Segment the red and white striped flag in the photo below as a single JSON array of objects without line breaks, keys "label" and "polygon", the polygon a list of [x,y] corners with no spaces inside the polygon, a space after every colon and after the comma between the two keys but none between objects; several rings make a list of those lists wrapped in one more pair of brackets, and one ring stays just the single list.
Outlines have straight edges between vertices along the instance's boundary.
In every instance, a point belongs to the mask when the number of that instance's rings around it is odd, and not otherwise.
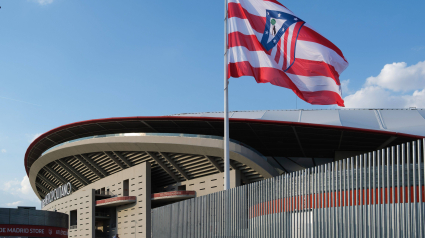
[{"label": "red and white striped flag", "polygon": [[275,0],[228,0],[228,77],[253,76],[258,83],[267,83],[291,89],[302,99],[307,102],[313,104],[325,105],[336,104],[340,106],[345,106],[341,94],[341,88],[339,76],[346,68],[348,64],[340,49],[313,29],[301,19],[296,16],[287,8]]}]

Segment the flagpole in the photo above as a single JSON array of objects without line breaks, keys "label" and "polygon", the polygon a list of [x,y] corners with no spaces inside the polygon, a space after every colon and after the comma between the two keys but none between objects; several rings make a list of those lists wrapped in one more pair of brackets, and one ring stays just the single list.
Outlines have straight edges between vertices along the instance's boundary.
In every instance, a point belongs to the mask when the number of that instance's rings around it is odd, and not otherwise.
[{"label": "flagpole", "polygon": [[228,62],[227,61],[227,25],[227,20],[228,16],[227,11],[227,0],[224,0],[225,4],[225,8],[224,31],[224,190],[226,190],[230,189],[230,181],[229,162],[230,164],[229,157],[229,118],[228,89],[227,66]]}]

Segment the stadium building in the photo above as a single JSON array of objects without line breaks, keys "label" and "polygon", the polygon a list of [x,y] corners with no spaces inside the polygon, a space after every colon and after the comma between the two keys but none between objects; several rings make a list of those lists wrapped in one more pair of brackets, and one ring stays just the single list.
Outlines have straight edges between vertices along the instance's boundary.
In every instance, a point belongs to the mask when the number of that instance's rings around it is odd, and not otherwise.
[{"label": "stadium building", "polygon": [[[61,212],[69,215],[69,237],[110,237],[118,233],[120,237],[148,237],[163,226],[172,226],[161,222],[153,224],[155,210],[205,198],[212,199],[223,190],[223,113],[199,113],[167,116],[110,118],[78,122],[58,127],[45,133],[32,142],[25,155],[25,168],[34,191],[41,201],[43,210]],[[252,186],[266,180],[279,178],[320,167],[330,163],[334,164],[347,158],[411,142],[425,137],[425,110],[413,108],[406,110],[366,109],[352,110],[303,110],[230,112],[230,172],[232,188]],[[248,204],[246,210],[250,211],[265,201],[280,201],[276,197]],[[237,232],[243,234],[242,217],[235,216]],[[259,216],[240,211],[239,216],[245,215],[252,219]],[[202,217],[209,217],[212,210],[202,210]],[[421,173],[415,186],[419,185],[422,192]],[[244,194],[249,202],[254,194]],[[273,210],[260,216],[278,212]],[[300,229],[292,225],[290,229]],[[418,216],[422,217],[422,209]]]}]

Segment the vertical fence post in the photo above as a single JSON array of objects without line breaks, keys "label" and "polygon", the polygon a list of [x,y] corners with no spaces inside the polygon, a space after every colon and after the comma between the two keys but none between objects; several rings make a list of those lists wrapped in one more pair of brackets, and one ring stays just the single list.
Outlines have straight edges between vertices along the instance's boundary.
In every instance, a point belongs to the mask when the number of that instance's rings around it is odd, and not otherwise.
[{"label": "vertical fence post", "polygon": [[410,199],[411,191],[410,172],[411,168],[410,163],[411,158],[410,155],[411,154],[410,147],[410,143],[407,143],[407,147],[406,150],[407,154],[406,158],[407,168],[407,208],[407,230],[408,236],[406,237],[411,237],[412,230],[411,229],[411,197]]},{"label": "vertical fence post", "polygon": [[397,227],[397,238],[400,238],[400,216],[403,214],[400,214],[400,172],[400,163],[399,165],[400,157],[400,147],[398,144],[396,147],[396,173],[397,171],[396,178],[397,176],[396,186],[397,190],[396,191],[396,201],[394,201],[396,205],[397,209],[396,213],[397,221],[396,223]]},{"label": "vertical fence post", "polygon": [[406,205],[406,185],[404,179],[405,178],[404,164],[406,160],[406,155],[405,144],[402,144],[401,147],[401,202],[401,212],[403,215],[401,218],[401,224],[402,226],[401,231],[402,229],[401,235],[403,238],[407,237],[406,228],[406,221],[405,217]]},{"label": "vertical fence post", "polygon": [[417,154],[416,147],[416,143],[415,140],[412,144],[412,155],[413,162],[412,160],[413,169],[412,167],[413,173],[413,180],[412,178],[413,184],[413,210],[412,214],[413,216],[412,220],[413,228],[413,235],[414,237],[418,237],[417,230],[417,206],[416,200],[417,196],[416,191],[416,179],[417,181],[416,174],[416,160]]},{"label": "vertical fence post", "polygon": [[422,207],[422,193],[421,174],[421,166],[422,152],[421,148],[422,148],[421,142],[419,139],[417,142],[418,148],[417,152],[418,156],[417,160],[418,170],[418,207],[419,205],[418,214],[418,221],[419,237],[423,238],[423,222],[422,218],[423,214]]}]

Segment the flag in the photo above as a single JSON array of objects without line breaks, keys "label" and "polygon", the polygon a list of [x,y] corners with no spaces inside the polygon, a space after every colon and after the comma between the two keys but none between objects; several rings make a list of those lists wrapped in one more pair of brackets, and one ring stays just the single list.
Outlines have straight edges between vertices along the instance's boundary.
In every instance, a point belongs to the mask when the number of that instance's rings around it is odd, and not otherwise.
[{"label": "flag", "polygon": [[291,89],[302,99],[308,103],[322,105],[336,104],[344,107],[344,102],[341,95],[341,87],[339,76],[347,67],[348,63],[340,49],[316,31],[308,24],[276,0],[228,0],[228,59],[228,73],[227,78],[233,77],[237,78],[243,76],[253,76],[258,83],[267,83]]}]

